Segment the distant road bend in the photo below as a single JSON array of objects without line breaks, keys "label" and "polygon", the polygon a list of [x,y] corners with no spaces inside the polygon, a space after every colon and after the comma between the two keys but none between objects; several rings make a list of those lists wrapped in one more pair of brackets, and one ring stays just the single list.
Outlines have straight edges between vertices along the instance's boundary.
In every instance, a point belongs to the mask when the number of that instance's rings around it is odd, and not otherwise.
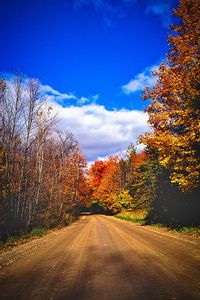
[{"label": "distant road bend", "polygon": [[153,232],[134,224],[101,215],[82,216],[80,221],[64,229],[59,230],[39,239],[18,247],[0,256],[0,299],[19,300],[46,300],[50,299],[63,300],[168,300],[187,300],[200,299],[200,254],[197,245],[178,239]]}]

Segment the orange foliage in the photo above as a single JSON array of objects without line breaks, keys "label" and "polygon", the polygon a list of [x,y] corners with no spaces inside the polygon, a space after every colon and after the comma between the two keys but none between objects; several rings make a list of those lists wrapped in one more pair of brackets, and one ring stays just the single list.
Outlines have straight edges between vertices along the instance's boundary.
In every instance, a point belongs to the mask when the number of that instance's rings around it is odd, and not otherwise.
[{"label": "orange foliage", "polygon": [[119,158],[117,157],[110,157],[107,161],[103,162],[101,161],[95,162],[95,163],[91,168],[89,172],[91,176],[90,184],[92,185],[93,183],[92,189],[93,187],[93,196],[98,199],[99,203],[101,203],[105,208],[110,210],[115,211],[116,201],[116,197],[119,193],[120,192],[119,165]]},{"label": "orange foliage", "polygon": [[102,161],[96,161],[91,167],[89,170],[89,178],[90,176],[89,184],[93,192],[93,193],[97,192],[97,191],[106,172],[107,167],[107,163]]},{"label": "orange foliage", "polygon": [[177,26],[173,26],[174,35],[169,36],[170,49],[168,55],[168,60],[160,65],[158,72],[154,72],[158,79],[156,85],[151,89],[147,88],[143,99],[151,99],[152,103],[148,107],[147,111],[149,115],[149,122],[152,126],[154,131],[143,136],[140,140],[149,146],[148,147],[155,150],[159,157],[160,164],[169,169],[171,173],[171,181],[178,184],[183,191],[189,191],[199,185],[200,173],[200,123],[199,119],[200,107],[199,101],[200,97],[199,82],[200,84],[200,54],[199,50],[200,22],[200,6],[198,0],[181,0],[180,5],[175,11],[175,15],[181,18],[181,23]]}]

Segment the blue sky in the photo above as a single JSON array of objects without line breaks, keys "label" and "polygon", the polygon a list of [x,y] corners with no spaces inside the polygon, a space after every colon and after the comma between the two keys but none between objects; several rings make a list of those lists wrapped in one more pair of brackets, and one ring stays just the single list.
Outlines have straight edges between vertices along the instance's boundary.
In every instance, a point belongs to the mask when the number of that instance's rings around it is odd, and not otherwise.
[{"label": "blue sky", "polygon": [[[165,57],[168,46],[167,42],[168,26],[174,20],[171,14],[171,8],[178,6],[176,0],[89,0],[8,0],[1,2],[0,31],[1,49],[0,72],[6,74],[20,72],[31,78],[37,78],[41,81],[43,89],[49,97],[49,101],[62,111],[65,120],[62,124],[63,129],[72,130],[78,138],[89,160],[122,151],[131,140],[136,141],[136,136],[148,128],[146,124],[135,132],[131,132],[140,122],[142,118],[147,121],[142,110],[146,104],[140,100],[141,91],[145,85],[152,85],[153,80],[150,74],[152,69],[156,67]],[[81,135],[78,128],[86,125],[76,118],[83,118],[82,112],[100,120],[100,110],[102,118],[100,123],[91,121],[85,128],[85,133]],[[133,123],[123,125],[122,118],[124,109],[128,113],[138,112],[142,116],[139,121],[134,118]],[[96,123],[107,124],[101,136],[102,146],[97,131]],[[74,122],[69,123],[66,119],[66,111],[74,108]],[[122,112],[122,117],[117,116],[119,124],[116,121],[114,112]],[[104,144],[104,135],[107,140],[112,140],[112,144]],[[115,147],[119,134],[123,135]],[[122,137],[127,134],[128,137],[124,141]],[[110,132],[110,136],[106,136],[106,132]],[[90,135],[90,130],[95,131]],[[96,131],[97,137],[93,136]],[[126,133],[123,132],[127,126]]]}]

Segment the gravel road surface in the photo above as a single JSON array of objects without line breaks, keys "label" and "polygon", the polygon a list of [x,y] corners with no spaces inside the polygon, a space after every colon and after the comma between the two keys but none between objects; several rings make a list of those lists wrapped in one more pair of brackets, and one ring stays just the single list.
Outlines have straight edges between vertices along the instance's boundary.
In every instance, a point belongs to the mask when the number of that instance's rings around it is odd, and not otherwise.
[{"label": "gravel road surface", "polygon": [[0,299],[19,300],[46,300],[50,299],[63,300],[77,300],[81,299],[88,300],[167,300],[174,299],[187,300],[200,299],[200,258],[199,243],[181,240],[174,236],[170,236],[149,230],[144,227],[128,222],[119,220],[109,216],[98,215],[82,216],[79,221],[66,228],[55,231],[46,236],[17,247],[6,253],[0,255]]}]

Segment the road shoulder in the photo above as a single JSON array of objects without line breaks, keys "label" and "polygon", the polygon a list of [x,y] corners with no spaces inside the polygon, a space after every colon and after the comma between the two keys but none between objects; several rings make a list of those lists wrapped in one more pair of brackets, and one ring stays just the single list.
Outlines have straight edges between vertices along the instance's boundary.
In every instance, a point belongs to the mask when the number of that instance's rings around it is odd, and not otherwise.
[{"label": "road shoulder", "polygon": [[140,224],[125,220],[113,217],[113,219],[117,220],[120,222],[124,222],[145,230],[153,232],[157,234],[170,237],[176,239],[181,240],[186,242],[200,247],[200,237],[194,236],[179,232],[174,231],[166,227],[159,227],[148,225],[140,225]]}]

